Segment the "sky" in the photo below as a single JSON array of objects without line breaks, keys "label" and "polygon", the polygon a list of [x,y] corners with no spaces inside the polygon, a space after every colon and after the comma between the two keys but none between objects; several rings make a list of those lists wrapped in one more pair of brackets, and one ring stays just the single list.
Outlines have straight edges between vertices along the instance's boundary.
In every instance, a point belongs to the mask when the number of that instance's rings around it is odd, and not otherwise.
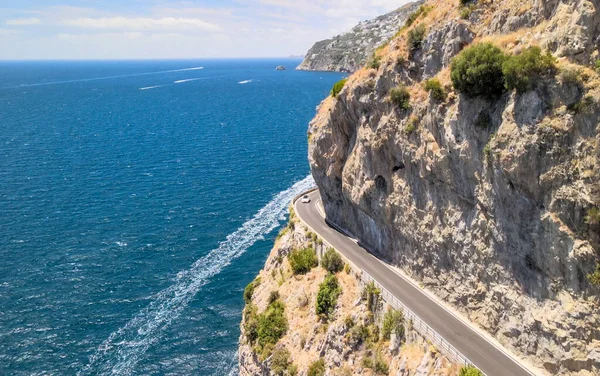
[{"label": "sky", "polygon": [[184,1],[148,0],[0,0],[0,60],[82,59],[160,59],[258,57],[286,57],[292,55],[303,55],[316,41],[332,37],[350,29],[359,22],[386,13],[406,4],[408,0],[191,0]]}]

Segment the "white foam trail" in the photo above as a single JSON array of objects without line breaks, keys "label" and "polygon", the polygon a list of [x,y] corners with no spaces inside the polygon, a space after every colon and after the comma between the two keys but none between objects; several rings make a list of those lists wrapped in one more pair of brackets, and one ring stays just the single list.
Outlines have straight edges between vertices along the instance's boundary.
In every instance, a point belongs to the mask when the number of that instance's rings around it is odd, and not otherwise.
[{"label": "white foam trail", "polygon": [[238,82],[240,84],[245,84],[253,82],[253,80],[246,80]]},{"label": "white foam trail", "polygon": [[173,285],[157,294],[154,300],[134,317],[123,327],[114,332],[100,345],[89,359],[89,364],[77,373],[77,375],[130,375],[139,361],[150,347],[158,342],[163,331],[177,318],[202,287],[208,283],[210,278],[219,273],[236,258],[243,254],[247,249],[277,227],[284,218],[288,205],[295,196],[315,185],[310,175],[276,196],[238,229],[230,235],[208,254],[195,262],[189,270],[182,271],[177,274],[177,282]]},{"label": "white foam trail", "polygon": [[23,84],[16,86],[6,87],[2,89],[22,88],[31,87],[52,85],[61,84],[82,82],[86,82],[110,79],[143,76],[170,73],[189,71],[200,70],[204,69],[204,67],[194,67],[192,68],[188,68],[172,70],[150,72],[138,73],[125,75],[121,75],[100,77],[88,78],[72,80],[59,81],[38,83],[34,84]]},{"label": "white foam trail", "polygon": [[200,80],[205,79],[203,78],[193,78],[191,79],[186,79],[174,81],[174,84],[178,84],[188,82]]},{"label": "white foam trail", "polygon": [[155,85],[157,86],[152,86],[140,88],[139,90],[142,91],[149,90],[162,87],[166,86],[164,85]]}]

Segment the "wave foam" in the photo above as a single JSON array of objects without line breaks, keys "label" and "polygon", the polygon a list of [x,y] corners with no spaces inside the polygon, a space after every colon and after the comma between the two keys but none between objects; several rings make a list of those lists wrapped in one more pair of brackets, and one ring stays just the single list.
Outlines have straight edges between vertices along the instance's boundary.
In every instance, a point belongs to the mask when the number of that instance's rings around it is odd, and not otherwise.
[{"label": "wave foam", "polygon": [[114,332],[100,345],[89,359],[89,364],[79,371],[77,375],[131,375],[136,365],[150,347],[158,342],[163,331],[177,318],[203,286],[207,284],[210,278],[219,273],[236,258],[240,256],[250,247],[278,226],[280,221],[284,220],[288,205],[295,196],[314,186],[314,180],[309,176],[288,189],[279,193],[265,206],[239,228],[220,243],[218,247],[205,256],[195,262],[189,270],[182,271],[177,274],[177,282],[173,285],[157,294],[155,299],[135,316],[123,327]]},{"label": "wave foam", "polygon": [[157,86],[152,86],[140,88],[139,90],[142,91],[149,90],[162,87],[166,85],[155,85]]},{"label": "wave foam", "polygon": [[246,80],[238,82],[238,84],[247,84],[253,82],[253,81],[251,78],[250,80]]},{"label": "wave foam", "polygon": [[178,84],[188,82],[200,80],[204,79],[202,78],[193,78],[191,79],[186,79],[174,81],[174,84]]}]

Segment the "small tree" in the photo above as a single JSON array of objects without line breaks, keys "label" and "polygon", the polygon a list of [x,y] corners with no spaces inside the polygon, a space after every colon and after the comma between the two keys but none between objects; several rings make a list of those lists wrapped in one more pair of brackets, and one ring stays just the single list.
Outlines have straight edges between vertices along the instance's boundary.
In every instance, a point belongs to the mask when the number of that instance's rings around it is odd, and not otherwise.
[{"label": "small tree", "polygon": [[483,373],[479,370],[476,368],[472,366],[465,366],[461,368],[459,372],[459,376],[483,376]]},{"label": "small tree", "polygon": [[392,102],[401,109],[406,110],[410,109],[410,94],[406,88],[402,85],[397,87],[390,90],[390,97]]},{"label": "small tree", "polygon": [[502,94],[505,88],[504,84],[503,65],[507,58],[503,51],[490,43],[480,43],[464,49],[459,55],[452,60],[451,67],[451,77],[454,88],[460,92],[472,97],[482,96],[493,97]]},{"label": "small tree", "polygon": [[320,359],[310,364],[308,371],[307,376],[324,376],[325,374],[325,364],[324,359]]},{"label": "small tree", "polygon": [[333,88],[332,89],[332,96],[335,97],[339,94],[344,87],[347,81],[346,77],[345,79],[343,79],[334,84]]},{"label": "small tree", "polygon": [[291,267],[294,274],[305,274],[309,272],[312,268],[318,266],[318,259],[315,250],[312,248],[307,248],[300,250],[296,250],[290,253],[288,257],[289,262]]},{"label": "small tree", "polygon": [[391,309],[389,309],[384,316],[383,321],[382,329],[381,333],[384,340],[389,340],[392,332],[395,332],[398,337],[402,337],[404,335],[404,331],[403,316],[402,312]]},{"label": "small tree", "polygon": [[322,258],[321,263],[322,267],[331,273],[335,274],[341,271],[344,267],[344,263],[339,253],[332,248],[328,248]]},{"label": "small tree", "polygon": [[425,36],[426,30],[424,25],[421,24],[408,31],[408,46],[411,51],[416,51],[422,47],[423,40]]},{"label": "small tree", "polygon": [[552,54],[548,51],[542,55],[541,48],[534,46],[526,49],[519,54],[508,58],[503,65],[503,73],[505,77],[505,85],[508,90],[516,89],[518,93],[523,93],[533,89],[535,82],[545,75],[549,75],[555,73],[556,67],[556,60]]},{"label": "small tree", "polygon": [[370,281],[365,287],[363,291],[363,299],[367,299],[367,307],[370,312],[374,312],[378,309],[380,301],[381,291],[375,286],[374,282]]},{"label": "small tree", "polygon": [[323,282],[319,286],[319,290],[317,295],[316,304],[316,313],[323,318],[329,318],[333,313],[339,296],[341,292],[338,281],[335,275],[330,274],[325,277]]},{"label": "small tree", "polygon": [[433,99],[439,101],[445,101],[447,96],[447,94],[443,87],[438,79],[433,78],[425,81],[424,88],[429,92],[430,92]]}]

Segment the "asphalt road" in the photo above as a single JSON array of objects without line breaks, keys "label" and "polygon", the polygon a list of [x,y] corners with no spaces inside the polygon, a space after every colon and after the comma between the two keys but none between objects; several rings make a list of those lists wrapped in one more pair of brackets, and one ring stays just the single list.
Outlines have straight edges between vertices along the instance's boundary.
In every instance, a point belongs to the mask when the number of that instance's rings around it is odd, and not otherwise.
[{"label": "asphalt road", "polygon": [[300,219],[359,268],[366,272],[444,338],[488,376],[529,376],[534,375],[520,365],[516,360],[494,345],[476,331],[445,309],[437,302],[424,293],[420,289],[392,270],[384,263],[369,253],[350,238],[327,225],[317,209],[317,205],[320,200],[319,192],[315,191],[309,194],[312,202],[305,204],[298,199],[294,205],[296,213]]}]

